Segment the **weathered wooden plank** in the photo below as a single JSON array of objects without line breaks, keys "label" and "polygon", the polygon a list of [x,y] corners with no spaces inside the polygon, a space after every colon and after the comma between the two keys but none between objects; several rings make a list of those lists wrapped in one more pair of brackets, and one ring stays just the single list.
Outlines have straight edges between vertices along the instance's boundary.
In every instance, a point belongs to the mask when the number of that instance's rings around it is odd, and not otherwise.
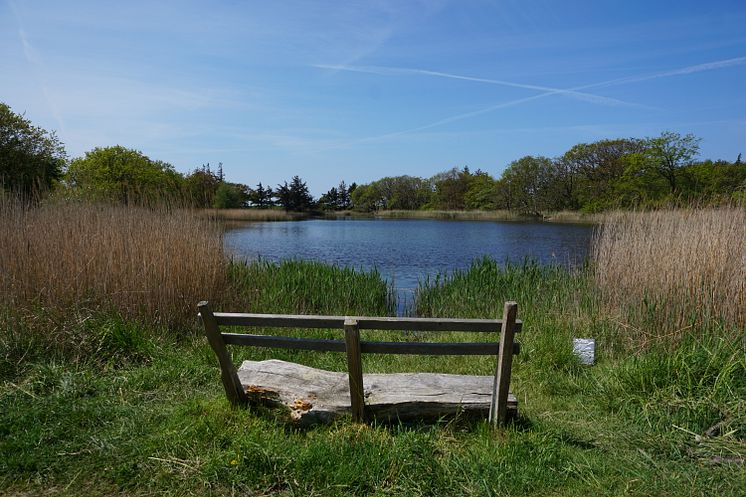
[{"label": "weathered wooden plank", "polygon": [[[425,342],[386,342],[364,341],[359,343],[363,353],[426,355],[497,355],[499,351],[499,344],[492,342],[445,342],[441,343]],[[222,333],[224,344],[274,348],[336,352],[345,352],[345,342],[340,340],[316,339],[279,336],[246,334]],[[518,354],[520,350],[520,344],[513,344],[513,353]]]},{"label": "weathered wooden plank", "polygon": [[247,402],[247,398],[239,380],[230,355],[225,346],[225,343],[219,331],[218,325],[209,305],[207,301],[203,301],[198,304],[199,314],[204,324],[206,336],[211,347],[215,353],[218,359],[221,371],[221,379],[228,399],[234,405]]},{"label": "weathered wooden plank", "polygon": [[353,421],[362,422],[366,419],[364,412],[365,408],[364,389],[360,340],[360,335],[356,320],[347,320],[344,325],[345,329],[345,338],[347,362],[351,405],[351,409]]},{"label": "weathered wooden plank", "polygon": [[[377,317],[353,317],[331,316],[295,315],[237,313],[214,313],[217,323],[224,326],[256,326],[285,328],[289,327],[306,328],[332,328],[343,329],[345,320],[350,319],[357,321],[359,329],[420,331],[454,331],[477,332],[499,332],[502,328],[502,320],[472,319],[419,318]],[[516,331],[520,331],[521,321],[516,321]]]},{"label": "weathered wooden plank", "polygon": [[504,306],[503,327],[500,337],[500,347],[501,353],[498,354],[498,359],[496,371],[493,384],[493,394],[490,409],[490,421],[495,425],[505,422],[507,417],[509,389],[513,354],[505,352],[514,344],[514,330],[517,312],[517,302],[506,302]]},{"label": "weathered wooden plank", "polygon": [[[415,420],[436,420],[460,415],[485,418],[489,410],[493,376],[477,376],[430,373],[397,373],[393,374],[365,374],[363,378],[366,416],[380,421],[391,422]],[[347,373],[332,372],[278,360],[261,361],[245,361],[238,370],[239,377],[251,401],[287,407],[290,411],[291,419],[304,425],[330,421],[339,416],[350,412],[351,404]],[[508,402],[509,413],[515,413],[517,409],[517,400],[511,395]]]}]

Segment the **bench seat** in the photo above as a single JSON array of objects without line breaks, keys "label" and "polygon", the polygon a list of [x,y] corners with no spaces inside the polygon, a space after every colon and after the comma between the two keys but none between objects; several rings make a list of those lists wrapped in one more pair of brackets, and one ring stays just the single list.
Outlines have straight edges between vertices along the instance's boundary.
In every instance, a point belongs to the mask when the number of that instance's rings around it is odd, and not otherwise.
[{"label": "bench seat", "polygon": [[[429,419],[451,418],[457,415],[484,418],[489,414],[494,377],[431,373],[395,373],[391,374],[364,374],[365,417],[383,422],[390,422]],[[289,410],[291,419],[302,425],[309,425],[328,422],[341,415],[350,413],[351,405],[348,373],[327,371],[280,360],[244,361],[237,372],[239,380],[250,402],[284,406]],[[511,393],[508,398],[508,416],[516,415],[517,401]]]}]

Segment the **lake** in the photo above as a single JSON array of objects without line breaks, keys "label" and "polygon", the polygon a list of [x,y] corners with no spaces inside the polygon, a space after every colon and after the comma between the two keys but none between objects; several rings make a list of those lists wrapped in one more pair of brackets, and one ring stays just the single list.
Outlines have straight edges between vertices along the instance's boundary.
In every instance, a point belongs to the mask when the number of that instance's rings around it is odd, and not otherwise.
[{"label": "lake", "polygon": [[409,302],[419,281],[439,273],[468,268],[475,258],[490,256],[499,261],[521,262],[527,257],[545,264],[572,266],[582,264],[589,252],[593,228],[589,225],[472,221],[354,219],[338,220],[316,220],[248,223],[228,230],[224,236],[227,252],[237,258],[250,260],[259,259],[274,261],[294,258],[319,261],[366,270],[375,268],[396,288],[400,310]]}]

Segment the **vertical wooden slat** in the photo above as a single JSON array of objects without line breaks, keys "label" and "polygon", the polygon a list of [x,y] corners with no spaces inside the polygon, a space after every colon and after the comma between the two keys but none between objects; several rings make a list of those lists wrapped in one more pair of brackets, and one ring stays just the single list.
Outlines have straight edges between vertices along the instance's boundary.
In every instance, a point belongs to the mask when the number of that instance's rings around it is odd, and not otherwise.
[{"label": "vertical wooden slat", "polygon": [[346,319],[344,325],[347,361],[349,381],[352,417],[355,422],[364,422],[364,392],[360,340],[360,336],[358,324],[356,320]]},{"label": "vertical wooden slat", "polygon": [[232,404],[237,405],[249,401],[238,378],[236,370],[229,353],[221,336],[217,322],[208,302],[203,301],[198,304],[199,312],[205,327],[205,332],[209,343],[216,355],[220,365],[222,382],[229,400]]},{"label": "vertical wooden slat", "polygon": [[513,343],[515,331],[515,325],[517,313],[517,302],[506,302],[504,306],[503,322],[500,337],[500,347],[493,387],[489,418],[490,422],[494,425],[505,422],[507,417],[508,399],[510,383],[513,353]]}]

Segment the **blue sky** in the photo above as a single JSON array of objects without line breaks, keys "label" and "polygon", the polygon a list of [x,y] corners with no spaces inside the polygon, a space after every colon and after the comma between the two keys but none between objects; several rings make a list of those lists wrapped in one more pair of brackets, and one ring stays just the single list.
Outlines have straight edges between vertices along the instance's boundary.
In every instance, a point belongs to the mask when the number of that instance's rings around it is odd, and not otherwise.
[{"label": "blue sky", "polygon": [[171,163],[185,173],[204,163],[222,163],[228,180],[254,185],[258,182],[274,185],[298,173],[317,196],[340,181],[364,183],[388,175],[429,175],[457,166],[480,168],[496,176],[512,161],[526,155],[558,156],[574,144],[607,138],[656,136],[665,129],[700,136],[702,157],[732,159],[746,150],[746,1],[457,1],[403,1],[285,2],[279,1],[145,2],[0,0],[0,99],[42,127],[55,130],[73,158],[94,147],[122,144]]}]

